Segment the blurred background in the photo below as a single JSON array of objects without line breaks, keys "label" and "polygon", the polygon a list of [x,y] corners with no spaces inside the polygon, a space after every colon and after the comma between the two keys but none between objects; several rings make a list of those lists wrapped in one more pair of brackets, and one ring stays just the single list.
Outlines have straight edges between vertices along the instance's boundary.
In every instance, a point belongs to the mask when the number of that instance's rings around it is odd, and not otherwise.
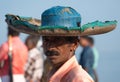
[{"label": "blurred background", "polygon": [[[82,18],[82,25],[88,23],[88,22],[92,22],[97,20],[101,21],[105,21],[109,20],[109,21],[113,20],[117,20],[118,21],[117,26],[117,28],[113,31],[106,34],[99,35],[93,36],[95,40],[95,45],[98,50],[100,55],[99,64],[97,70],[99,77],[99,82],[115,82],[119,81],[120,75],[120,59],[120,38],[119,33],[120,35],[120,27],[119,29],[120,23],[119,24],[120,18],[120,9],[119,11],[120,5],[120,0],[74,0],[76,1],[72,0],[18,0],[0,0],[0,45],[7,40],[7,25],[5,21],[5,14],[9,14],[7,13],[23,16],[32,17],[36,18],[41,19],[41,15],[43,11],[53,6],[59,6],[57,5],[64,6],[70,6],[75,9],[81,14]],[[20,38],[24,41],[26,38],[27,34],[23,34],[23,32],[20,36]],[[80,49],[81,51],[81,48]]]}]

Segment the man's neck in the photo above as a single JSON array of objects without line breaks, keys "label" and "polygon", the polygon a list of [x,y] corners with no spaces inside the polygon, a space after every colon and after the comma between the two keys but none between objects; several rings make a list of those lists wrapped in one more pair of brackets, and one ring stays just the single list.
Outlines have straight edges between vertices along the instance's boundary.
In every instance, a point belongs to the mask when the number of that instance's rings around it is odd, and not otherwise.
[{"label": "man's neck", "polygon": [[50,77],[51,76],[58,70],[59,70],[60,67],[72,57],[74,56],[72,54],[69,59],[68,57],[68,60],[65,61],[61,63],[57,64],[52,64],[52,68],[53,67],[50,73]]},{"label": "man's neck", "polygon": [[50,72],[49,76],[52,77],[50,76],[54,75],[54,73],[63,65],[52,65],[52,70]]},{"label": "man's neck", "polygon": [[54,71],[57,71],[65,62],[64,63],[56,64],[57,65],[52,65]]},{"label": "man's neck", "polygon": [[54,64],[51,66],[53,67],[50,74],[51,77],[58,69],[59,71],[59,68],[67,61],[62,62],[64,63]]}]

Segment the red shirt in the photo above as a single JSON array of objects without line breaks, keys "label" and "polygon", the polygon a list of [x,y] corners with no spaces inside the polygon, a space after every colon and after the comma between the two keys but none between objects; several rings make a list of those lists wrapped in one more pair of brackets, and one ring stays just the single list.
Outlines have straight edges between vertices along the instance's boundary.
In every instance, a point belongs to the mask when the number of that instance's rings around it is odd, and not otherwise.
[{"label": "red shirt", "polygon": [[[12,70],[13,74],[24,74],[24,66],[27,60],[28,51],[26,46],[24,44],[20,39],[20,38],[16,36],[17,37],[12,37],[12,50],[13,48],[12,53]],[[0,62],[3,61],[4,61],[4,65],[1,69],[0,67],[0,76],[8,75],[9,69],[8,54],[8,41],[3,44],[2,45],[0,48]]]}]

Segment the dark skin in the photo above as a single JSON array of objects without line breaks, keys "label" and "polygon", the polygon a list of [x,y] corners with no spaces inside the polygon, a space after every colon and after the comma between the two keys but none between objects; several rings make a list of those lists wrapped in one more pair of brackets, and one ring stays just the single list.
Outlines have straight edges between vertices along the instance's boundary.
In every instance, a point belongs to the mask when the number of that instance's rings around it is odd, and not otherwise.
[{"label": "dark skin", "polygon": [[87,39],[81,37],[79,42],[82,47],[90,46],[90,44]]},{"label": "dark skin", "polygon": [[[38,39],[39,37],[31,35],[27,37],[25,41],[25,43],[29,51],[34,48],[36,47],[38,41],[37,37]],[[34,82],[33,79],[29,79],[29,82]],[[39,82],[40,81],[36,79],[37,81],[35,82]],[[26,71],[26,73],[27,73],[27,72]],[[26,77],[26,74],[25,75]]]},{"label": "dark skin", "polygon": [[[60,37],[56,36],[45,36],[47,37],[43,37],[43,45],[44,51],[46,55],[52,66],[54,66],[53,70],[51,71],[51,75],[49,76],[52,76],[60,67],[74,55],[74,52],[77,47],[77,43],[71,43],[65,39],[67,37],[64,37],[60,36],[62,37],[58,36]],[[47,51],[51,51],[49,52],[54,51],[51,53],[48,52],[47,54]],[[57,53],[54,53],[55,52]]]},{"label": "dark skin", "polygon": [[33,45],[32,41],[28,40],[26,43],[26,45],[29,51],[30,50],[32,49],[36,46],[34,45]]}]

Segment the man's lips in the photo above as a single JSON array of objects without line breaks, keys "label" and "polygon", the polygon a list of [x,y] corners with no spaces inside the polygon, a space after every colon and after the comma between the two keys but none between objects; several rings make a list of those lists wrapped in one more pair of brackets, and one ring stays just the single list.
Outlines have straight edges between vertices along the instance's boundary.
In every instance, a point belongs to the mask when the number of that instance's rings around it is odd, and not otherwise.
[{"label": "man's lips", "polygon": [[57,56],[46,56],[50,59],[54,59],[58,57]]}]

